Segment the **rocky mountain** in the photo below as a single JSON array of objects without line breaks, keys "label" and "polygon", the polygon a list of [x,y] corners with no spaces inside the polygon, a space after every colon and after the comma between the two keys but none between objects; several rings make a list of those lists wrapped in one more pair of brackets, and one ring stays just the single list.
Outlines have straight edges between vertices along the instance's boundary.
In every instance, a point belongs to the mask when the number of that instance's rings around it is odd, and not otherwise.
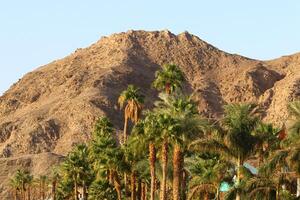
[{"label": "rocky mountain", "polygon": [[123,120],[122,113],[116,105],[119,93],[130,84],[137,85],[147,97],[146,102],[148,108],[155,98],[156,93],[151,87],[155,71],[165,63],[173,63],[178,65],[184,73],[187,79],[186,90],[194,94],[199,103],[199,111],[208,117],[219,117],[222,113],[222,106],[227,103],[236,102],[257,102],[265,108],[264,120],[275,123],[280,127],[287,117],[286,106],[288,102],[300,96],[300,53],[268,61],[262,61],[224,52],[203,41],[197,37],[186,32],[176,35],[168,31],[129,31],[125,33],[114,34],[108,37],[102,37],[99,41],[87,48],[77,50],[69,56],[41,67],[27,74],[10,88],[0,99],[0,166],[2,173],[0,177],[0,191],[3,196],[7,191],[7,178],[16,171],[19,166],[24,166],[36,174],[46,173],[50,163],[58,162],[75,144],[89,140],[91,127],[97,118],[102,115],[107,115],[113,122],[118,130],[122,129]]}]

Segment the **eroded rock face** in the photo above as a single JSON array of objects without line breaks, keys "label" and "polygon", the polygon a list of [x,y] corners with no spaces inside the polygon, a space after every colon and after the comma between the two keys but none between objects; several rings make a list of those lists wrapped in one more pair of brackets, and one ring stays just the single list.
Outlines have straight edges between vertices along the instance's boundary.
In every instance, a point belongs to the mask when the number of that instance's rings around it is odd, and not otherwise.
[{"label": "eroded rock face", "polygon": [[[104,37],[94,44],[87,48],[77,50],[69,56],[41,67],[34,71],[29,73],[11,87],[0,99],[0,156],[4,159],[11,159],[16,156],[24,156],[28,154],[41,155],[45,152],[51,152],[65,156],[74,144],[87,141],[90,137],[90,131],[96,119],[102,115],[108,116],[118,130],[122,129],[123,121],[123,115],[116,105],[118,96],[130,83],[139,86],[146,97],[146,108],[151,106],[157,94],[151,87],[155,71],[162,65],[166,63],[174,63],[180,66],[187,79],[185,90],[193,93],[199,104],[198,108],[201,113],[210,117],[220,117],[223,111],[222,105],[233,102],[257,102],[266,108],[265,120],[277,123],[278,127],[287,116],[286,105],[290,100],[299,98],[300,62],[300,54],[285,57],[270,61],[259,61],[223,52],[195,36],[185,32],[176,36],[168,31],[156,31],[152,32],[140,31],[129,31],[125,33],[114,34],[108,37]],[[8,177],[0,177],[1,181]]]}]

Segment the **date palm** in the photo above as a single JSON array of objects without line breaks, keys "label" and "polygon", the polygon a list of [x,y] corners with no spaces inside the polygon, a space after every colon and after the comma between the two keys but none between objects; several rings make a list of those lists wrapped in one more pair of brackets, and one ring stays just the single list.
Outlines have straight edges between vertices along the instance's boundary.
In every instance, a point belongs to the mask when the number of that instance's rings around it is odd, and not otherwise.
[{"label": "date palm", "polygon": [[266,200],[273,199],[280,200],[278,199],[283,199],[285,198],[281,198],[282,190],[281,185],[287,183],[287,174],[281,173],[280,169],[279,171],[271,173],[267,173],[263,171],[261,171],[258,175],[251,178],[246,182],[245,187],[248,193],[248,197],[252,199],[264,199]]},{"label": "date palm", "polygon": [[184,76],[180,69],[176,65],[172,64],[165,64],[164,66],[163,64],[162,70],[157,71],[155,75],[155,79],[153,83],[154,88],[155,88],[160,91],[165,91],[166,94],[170,94],[176,90],[177,88],[181,88],[184,80]]},{"label": "date palm", "polygon": [[189,199],[193,199],[195,195],[200,193],[204,195],[204,199],[208,199],[210,195],[214,195],[216,200],[217,198],[218,200],[219,188],[222,181],[228,173],[228,168],[231,167],[230,163],[227,163],[217,157],[212,155],[208,157],[202,158],[198,155],[194,155],[186,160],[188,165],[187,168],[190,174],[191,174]]},{"label": "date palm", "polygon": [[[222,159],[230,161],[235,164],[236,170],[236,187],[238,188],[240,184],[241,180],[241,171],[243,163],[253,154],[253,150],[256,144],[256,137],[252,135],[256,128],[259,121],[259,116],[257,112],[256,106],[252,104],[231,104],[224,107],[225,109],[225,113],[222,123],[224,133],[216,132],[216,137],[210,137],[196,141],[191,145],[196,149],[202,151],[208,152],[219,153],[222,157]],[[241,200],[241,195],[239,190],[237,190],[236,195],[236,200]]]},{"label": "date palm", "polygon": [[299,197],[300,195],[300,139],[300,101],[291,102],[288,106],[289,115],[288,124],[288,134],[286,138],[282,142],[281,149],[277,150],[273,154],[270,158],[266,166],[270,171],[270,173],[275,170],[279,168],[285,169],[289,168],[295,172],[297,177],[297,192],[296,196]]},{"label": "date palm", "polygon": [[128,85],[127,89],[122,92],[121,93],[118,99],[118,102],[121,109],[124,107],[124,124],[123,143],[126,143],[127,137],[127,132],[128,120],[130,120],[134,123],[137,123],[139,119],[142,108],[144,101],[144,97],[140,92],[139,88],[138,88],[133,85]]},{"label": "date palm", "polygon": [[261,166],[266,160],[274,150],[279,149],[280,145],[280,140],[277,135],[280,129],[274,128],[272,124],[268,124],[261,122],[260,122],[257,127],[254,133],[256,137],[257,141],[255,148],[256,155],[258,158],[258,165]]}]

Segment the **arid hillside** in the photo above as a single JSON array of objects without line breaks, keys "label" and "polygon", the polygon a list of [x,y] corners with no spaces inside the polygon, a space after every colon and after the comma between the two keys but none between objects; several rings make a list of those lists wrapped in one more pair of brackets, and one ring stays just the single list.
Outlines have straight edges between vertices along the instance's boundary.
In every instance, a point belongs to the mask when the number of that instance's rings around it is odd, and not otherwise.
[{"label": "arid hillside", "polygon": [[[151,87],[155,72],[163,63],[173,63],[178,65],[184,73],[188,82],[185,87],[187,91],[194,94],[199,102],[199,111],[208,117],[219,117],[222,113],[222,105],[233,102],[256,102],[262,105],[266,111],[264,120],[276,123],[280,127],[287,117],[286,106],[288,102],[300,96],[300,54],[292,55],[269,61],[260,61],[224,52],[203,41],[197,37],[186,32],[176,35],[168,31],[157,31],[153,32],[139,31],[129,31],[125,33],[114,34],[108,37],[104,37],[88,48],[78,49],[70,55],[62,59],[54,61],[29,73],[11,87],[0,99],[0,169],[6,173],[0,175],[0,192],[4,195],[7,191],[6,185],[8,178],[22,164],[36,174],[44,174],[49,168],[49,162],[54,163],[60,159],[61,155],[66,155],[74,144],[83,142],[89,139],[91,128],[96,118],[102,115],[109,116],[119,131],[122,127],[123,121],[122,113],[117,106],[117,99],[120,92],[130,84],[138,85],[146,96],[146,103],[148,108],[155,99],[156,93]],[[24,164],[26,158],[30,164]]]}]

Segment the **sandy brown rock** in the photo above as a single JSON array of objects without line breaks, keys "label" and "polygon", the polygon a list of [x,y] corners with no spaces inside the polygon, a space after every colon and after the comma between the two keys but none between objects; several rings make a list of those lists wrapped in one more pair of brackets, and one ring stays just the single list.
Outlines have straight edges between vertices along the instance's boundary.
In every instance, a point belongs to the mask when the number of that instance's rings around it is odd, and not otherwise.
[{"label": "sandy brown rock", "polygon": [[[197,37],[186,32],[176,35],[168,31],[156,31],[152,32],[140,31],[129,31],[125,33],[114,34],[108,37],[104,37],[94,44],[87,48],[77,50],[69,56],[41,67],[34,71],[29,73],[11,87],[0,99],[0,154],[3,160],[12,159],[17,156],[32,154],[40,155],[44,152],[51,152],[64,156],[74,144],[89,140],[91,128],[96,118],[102,115],[109,116],[119,131],[122,127],[123,121],[122,113],[116,105],[118,94],[130,84],[134,84],[140,87],[147,98],[146,101],[148,108],[155,98],[156,93],[151,87],[155,71],[164,63],[174,63],[180,66],[188,81],[186,90],[194,93],[199,102],[199,110],[206,116],[219,117],[222,113],[222,106],[227,103],[236,102],[257,102],[266,108],[265,121],[275,122],[279,126],[287,118],[286,106],[288,102],[300,96],[300,54],[292,55],[269,61],[260,61],[224,52],[203,41]],[[5,180],[8,178],[1,175],[0,180]]]}]

